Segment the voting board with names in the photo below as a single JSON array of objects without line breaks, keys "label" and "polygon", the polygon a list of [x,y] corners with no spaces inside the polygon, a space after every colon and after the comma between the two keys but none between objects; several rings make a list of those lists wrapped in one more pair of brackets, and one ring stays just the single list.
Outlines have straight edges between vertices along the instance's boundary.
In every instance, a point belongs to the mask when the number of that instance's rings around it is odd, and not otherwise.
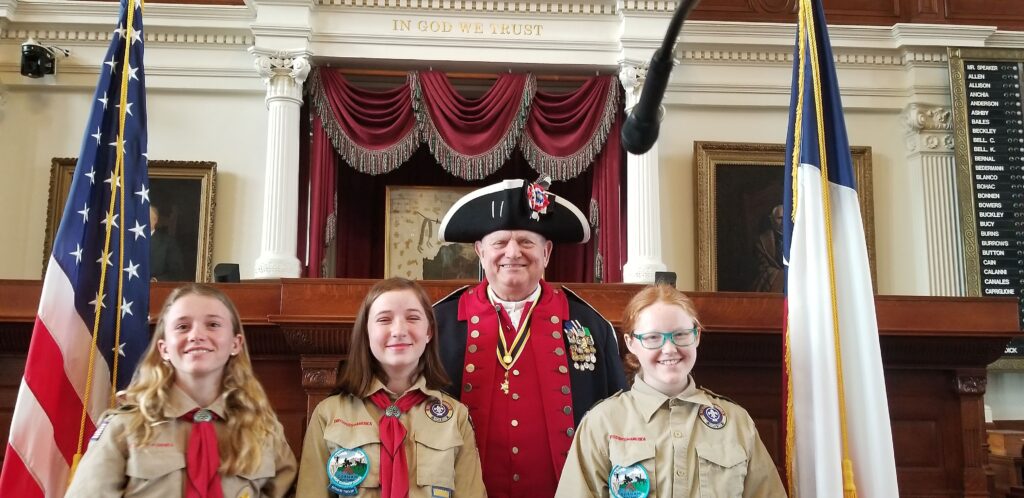
[{"label": "voting board with names", "polygon": [[958,181],[957,185],[962,229],[964,235],[968,293],[972,295],[1017,297],[1024,305],[1024,179],[1024,111],[1021,86],[1024,68],[1024,51],[983,49],[951,48],[949,60],[952,87]]}]

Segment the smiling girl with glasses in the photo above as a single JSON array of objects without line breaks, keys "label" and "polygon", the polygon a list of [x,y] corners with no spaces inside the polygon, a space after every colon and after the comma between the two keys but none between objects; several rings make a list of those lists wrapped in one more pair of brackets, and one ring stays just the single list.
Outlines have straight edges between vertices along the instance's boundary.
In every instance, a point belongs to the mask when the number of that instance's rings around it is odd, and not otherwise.
[{"label": "smiling girl with glasses", "polygon": [[631,390],[617,394],[596,406],[583,418],[571,447],[556,493],[557,498],[605,497],[628,498],[665,497],[786,497],[776,466],[760,439],[750,415],[740,406],[727,399],[697,387],[690,374],[695,362],[702,331],[692,300],[671,286],[659,285],[645,288],[628,303],[623,315],[624,341],[631,354],[627,360],[640,368]]}]

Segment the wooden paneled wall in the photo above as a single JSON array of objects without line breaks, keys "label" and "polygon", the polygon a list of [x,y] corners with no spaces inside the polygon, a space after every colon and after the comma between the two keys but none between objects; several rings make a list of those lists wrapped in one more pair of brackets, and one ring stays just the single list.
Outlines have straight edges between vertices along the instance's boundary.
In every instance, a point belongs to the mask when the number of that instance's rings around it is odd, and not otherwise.
[{"label": "wooden paneled wall", "polygon": [[[987,497],[985,472],[986,458],[982,397],[986,386],[985,366],[999,356],[1005,343],[1019,332],[1015,299],[939,298],[878,296],[876,302],[901,495],[905,497]],[[372,280],[296,280],[221,285],[240,309],[258,376],[265,386],[295,451],[299,452],[308,412],[332,389],[345,354],[355,314]],[[745,406],[755,419],[763,439],[777,462],[782,453],[781,428],[781,295],[730,293],[692,293],[707,331],[703,337],[694,374],[698,383]],[[5,442],[42,284],[37,281],[0,281],[0,436]],[[625,303],[640,287],[620,284],[575,284],[571,286],[617,326]],[[154,283],[150,313],[154,318],[172,286]],[[450,282],[423,282],[435,300],[454,290]]]}]

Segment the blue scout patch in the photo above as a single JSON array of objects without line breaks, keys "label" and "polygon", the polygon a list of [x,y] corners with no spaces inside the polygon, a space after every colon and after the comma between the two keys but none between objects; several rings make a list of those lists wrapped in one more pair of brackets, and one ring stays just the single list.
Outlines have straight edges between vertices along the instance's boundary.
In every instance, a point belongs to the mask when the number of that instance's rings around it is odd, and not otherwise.
[{"label": "blue scout patch", "polygon": [[357,492],[356,487],[367,477],[369,470],[369,458],[365,451],[359,448],[352,449],[340,448],[331,454],[328,460],[326,469],[329,479],[329,490],[339,495],[346,496],[355,496]]},{"label": "blue scout patch", "polygon": [[453,410],[452,405],[440,399],[434,399],[432,403],[426,404],[424,405],[424,409],[428,417],[434,422],[441,423],[446,422],[452,418],[453,414]]},{"label": "blue scout patch", "polygon": [[721,408],[716,405],[712,405],[708,406],[703,406],[699,412],[699,416],[704,424],[713,429],[721,429],[726,425],[727,421],[725,412]]},{"label": "blue scout patch", "polygon": [[613,498],[646,498],[650,493],[650,482],[648,473],[642,465],[637,464],[630,466],[614,466],[611,471],[608,480],[610,495]]}]

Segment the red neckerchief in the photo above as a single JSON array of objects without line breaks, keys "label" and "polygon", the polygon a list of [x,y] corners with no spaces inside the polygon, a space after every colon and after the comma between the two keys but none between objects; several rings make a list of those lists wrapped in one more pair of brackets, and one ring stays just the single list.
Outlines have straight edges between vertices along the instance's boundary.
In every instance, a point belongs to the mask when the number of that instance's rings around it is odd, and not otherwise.
[{"label": "red neckerchief", "polygon": [[368,397],[384,413],[379,421],[379,434],[382,444],[380,464],[381,498],[407,498],[409,490],[408,464],[402,444],[408,432],[398,419],[401,415],[427,398],[426,394],[419,390],[408,392],[393,403],[385,390],[381,389]]},{"label": "red neckerchief", "polygon": [[188,442],[186,467],[187,479],[185,494],[185,498],[223,498],[223,491],[219,469],[221,463],[214,423],[217,417],[211,410],[196,408],[181,416],[181,419],[193,423]]}]

